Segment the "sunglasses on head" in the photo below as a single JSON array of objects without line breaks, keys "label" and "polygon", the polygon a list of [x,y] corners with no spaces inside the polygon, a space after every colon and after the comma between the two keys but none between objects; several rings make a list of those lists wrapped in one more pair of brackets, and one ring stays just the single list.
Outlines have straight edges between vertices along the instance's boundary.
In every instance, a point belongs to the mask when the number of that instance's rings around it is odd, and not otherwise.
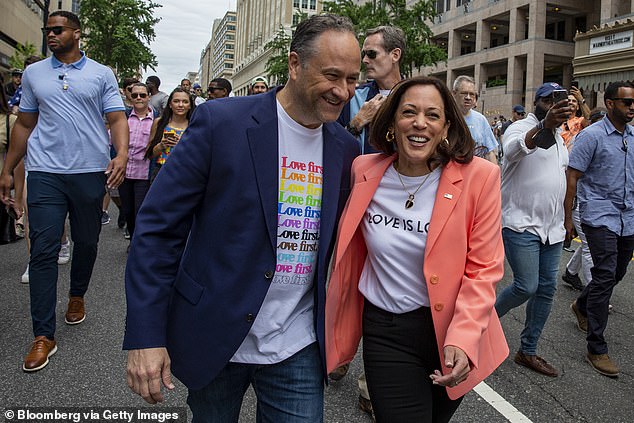
[{"label": "sunglasses on head", "polygon": [[377,56],[378,52],[374,50],[362,50],[361,54],[362,60],[366,56],[370,59],[375,59]]},{"label": "sunglasses on head", "polygon": [[51,31],[56,35],[60,35],[63,31],[65,27],[66,28],[74,30],[78,30],[79,28],[72,27],[68,26],[53,26],[49,27],[42,27],[41,30],[44,35],[48,35]]},{"label": "sunglasses on head", "polygon": [[132,93],[131,96],[132,99],[135,99],[139,97],[142,98],[146,98],[147,96],[147,94],[145,93]]},{"label": "sunglasses on head", "polygon": [[614,98],[610,100],[617,101],[617,100],[623,102],[623,104],[627,107],[633,106],[631,105],[634,104],[634,98]]}]

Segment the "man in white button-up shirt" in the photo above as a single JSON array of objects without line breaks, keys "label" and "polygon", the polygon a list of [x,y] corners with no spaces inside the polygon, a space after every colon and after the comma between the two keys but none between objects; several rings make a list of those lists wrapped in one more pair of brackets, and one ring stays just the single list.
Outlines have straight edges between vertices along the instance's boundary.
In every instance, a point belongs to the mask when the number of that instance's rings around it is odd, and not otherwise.
[{"label": "man in white button-up shirt", "polygon": [[555,290],[562,246],[565,236],[563,202],[566,190],[566,178],[565,173],[568,162],[568,152],[557,129],[571,112],[566,99],[554,104],[553,91],[563,89],[556,83],[545,83],[535,92],[535,112],[509,126],[503,137],[504,163],[502,171],[502,215],[503,237],[506,256],[514,275],[513,283],[500,292],[495,307],[500,317],[527,301],[525,327],[521,334],[521,346],[514,359],[516,363],[548,376],[555,377],[559,374],[556,369],[536,354],[537,343],[550,313]]}]

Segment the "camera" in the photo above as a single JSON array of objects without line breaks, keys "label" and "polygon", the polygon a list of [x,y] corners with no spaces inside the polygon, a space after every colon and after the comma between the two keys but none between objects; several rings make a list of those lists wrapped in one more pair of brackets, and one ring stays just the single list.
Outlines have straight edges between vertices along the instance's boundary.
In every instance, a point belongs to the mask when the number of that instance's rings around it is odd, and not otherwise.
[{"label": "camera", "polygon": [[553,91],[553,105],[554,105],[563,100],[567,100],[568,98],[568,94],[567,90],[563,89],[559,90],[559,89]]}]

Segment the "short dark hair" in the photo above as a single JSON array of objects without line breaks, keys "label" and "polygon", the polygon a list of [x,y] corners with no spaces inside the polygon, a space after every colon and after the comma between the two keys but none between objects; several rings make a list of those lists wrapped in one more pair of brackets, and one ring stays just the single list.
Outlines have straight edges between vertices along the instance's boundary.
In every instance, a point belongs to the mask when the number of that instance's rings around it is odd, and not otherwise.
[{"label": "short dark hair", "polygon": [[[140,82],[136,81],[138,82],[133,83],[132,88],[137,87],[141,87],[145,88],[146,91],[149,95],[149,90],[148,86],[144,83]],[[127,87],[127,86],[128,85],[124,86]]]},{"label": "short dark hair", "polygon": [[230,82],[226,79],[222,78],[215,78],[211,80],[209,84],[216,82],[221,88],[224,88],[227,92],[227,94],[230,94],[232,90],[232,86]]},{"label": "short dark hair", "polygon": [[30,65],[39,61],[43,60],[41,56],[35,55],[30,55],[24,59],[24,68],[28,67]]},{"label": "short dark hair", "polygon": [[356,36],[352,22],[347,17],[331,14],[323,14],[319,15],[313,15],[307,19],[299,23],[295,30],[290,46],[290,52],[295,52],[302,61],[310,58],[316,54],[315,47],[315,40],[323,33],[327,31],[349,32]]},{"label": "short dark hair", "polygon": [[406,44],[406,37],[404,31],[398,27],[386,25],[368,29],[365,34],[366,38],[371,35],[381,34],[383,39],[383,48],[388,52],[390,52],[397,48],[400,49],[401,53],[399,60],[399,64],[403,59],[405,54]]},{"label": "short dark hair", "polygon": [[146,77],[146,81],[151,81],[149,82],[155,85],[157,89],[160,87],[161,82],[158,76],[153,75]]},{"label": "short dark hair", "polygon": [[58,10],[49,14],[49,17],[53,17],[58,16],[66,18],[69,22],[73,24],[77,29],[81,29],[81,24],[79,19],[77,15],[69,11],[62,10]]},{"label": "short dark hair", "polygon": [[604,100],[613,99],[617,97],[619,88],[634,88],[633,84],[627,81],[619,81],[615,82],[609,83],[605,90],[604,95]]},{"label": "short dark hair", "polygon": [[184,81],[186,81],[190,82],[191,85],[191,81],[187,78],[183,78],[181,81],[181,85]]},{"label": "short dark hair", "polygon": [[419,76],[403,80],[396,85],[379,109],[371,125],[370,138],[370,144],[379,151],[389,155],[394,153],[394,143],[386,141],[386,133],[394,126],[396,113],[402,96],[410,87],[421,85],[431,85],[437,89],[443,101],[445,117],[449,127],[447,137],[448,143],[440,142],[426,164],[432,169],[438,165],[445,165],[451,160],[461,163],[469,163],[474,156],[475,143],[451,92],[442,81],[434,77]]},{"label": "short dark hair", "polygon": [[129,86],[140,82],[138,79],[139,78],[131,77],[127,77],[122,80],[121,85],[122,88],[125,88]]}]

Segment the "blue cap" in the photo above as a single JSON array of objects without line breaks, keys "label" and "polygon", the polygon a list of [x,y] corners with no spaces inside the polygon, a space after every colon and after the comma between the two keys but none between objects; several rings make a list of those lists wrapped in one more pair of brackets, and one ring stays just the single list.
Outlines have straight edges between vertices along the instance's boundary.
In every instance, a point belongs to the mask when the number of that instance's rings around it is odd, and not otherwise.
[{"label": "blue cap", "polygon": [[553,82],[547,82],[540,86],[537,90],[535,94],[535,101],[539,98],[548,97],[552,94],[554,90],[561,90],[565,89],[558,84]]},{"label": "blue cap", "polygon": [[525,113],[525,109],[523,105],[518,104],[513,106],[512,111],[518,113]]},{"label": "blue cap", "polygon": [[200,84],[196,83],[193,85],[193,89],[195,89],[202,88]]}]

